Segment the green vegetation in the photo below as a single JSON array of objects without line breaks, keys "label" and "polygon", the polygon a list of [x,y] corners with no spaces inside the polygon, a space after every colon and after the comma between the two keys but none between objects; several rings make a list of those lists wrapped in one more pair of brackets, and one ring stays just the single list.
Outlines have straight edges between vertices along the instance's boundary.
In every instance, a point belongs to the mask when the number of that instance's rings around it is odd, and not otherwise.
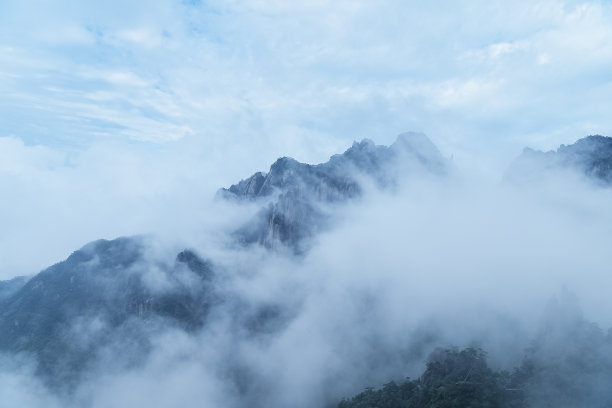
[{"label": "green vegetation", "polygon": [[569,292],[563,292],[560,299],[555,298],[549,303],[542,328],[525,352],[523,359],[512,372],[495,372],[488,367],[485,352],[478,348],[456,349],[437,349],[430,355],[425,372],[416,380],[408,379],[399,384],[391,382],[378,389],[369,388],[354,397],[340,402],[338,408],[520,408],[536,407],[573,408],[579,407],[600,408],[612,408],[612,328],[606,333],[597,325],[583,318],[575,298]]},{"label": "green vegetation", "polygon": [[518,373],[510,374],[506,372],[495,373],[486,365],[486,354],[480,349],[468,348],[460,351],[456,349],[438,349],[431,356],[424,374],[417,380],[408,379],[399,385],[394,382],[387,383],[380,389],[376,390],[369,388],[352,399],[342,401],[338,408],[487,408],[491,407],[511,408],[524,406],[524,391],[521,384],[517,383]]}]

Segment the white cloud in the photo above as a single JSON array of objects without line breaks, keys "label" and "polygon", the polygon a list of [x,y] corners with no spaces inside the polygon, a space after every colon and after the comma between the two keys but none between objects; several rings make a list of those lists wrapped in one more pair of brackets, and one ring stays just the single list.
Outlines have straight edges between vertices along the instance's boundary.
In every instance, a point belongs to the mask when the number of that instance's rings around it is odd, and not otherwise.
[{"label": "white cloud", "polygon": [[[288,155],[307,162],[320,162],[357,140],[367,137],[386,144],[405,129],[427,132],[458,165],[475,166],[495,179],[525,145],[548,149],[592,133],[612,134],[612,119],[604,107],[609,105],[609,67],[612,62],[612,31],[609,26],[610,6],[605,3],[554,0],[512,3],[476,1],[465,3],[446,2],[441,6],[392,1],[382,4],[365,2],[271,2],[132,2],[128,5],[118,2],[88,4],[65,0],[51,6],[43,2],[4,3],[0,11],[0,80],[2,121],[0,136],[12,135],[30,145],[51,146],[60,157],[109,141],[130,141],[114,145],[120,157],[133,141],[165,145],[146,148],[173,151],[169,144],[179,143],[203,153],[201,159],[232,181],[266,168],[279,156]],[[1,190],[8,191],[12,185],[3,183]]]},{"label": "white cloud", "polygon": [[144,87],[150,84],[142,78],[138,76],[131,72],[119,71],[111,71],[109,72],[103,72],[96,75],[94,73],[93,78],[98,77],[105,80],[112,84],[121,86],[122,85],[137,87]]},{"label": "white cloud", "polygon": [[120,31],[116,33],[116,37],[121,40],[129,41],[138,45],[141,45],[147,48],[153,48],[161,44],[162,40],[160,33],[153,31],[148,28],[134,28]]}]

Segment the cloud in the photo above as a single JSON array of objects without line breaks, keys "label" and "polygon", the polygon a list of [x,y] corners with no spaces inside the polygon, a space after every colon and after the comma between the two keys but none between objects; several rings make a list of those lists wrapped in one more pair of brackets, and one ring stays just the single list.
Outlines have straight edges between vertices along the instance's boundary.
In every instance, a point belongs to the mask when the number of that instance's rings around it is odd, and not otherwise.
[{"label": "cloud", "polygon": [[[606,190],[594,190],[575,181],[560,180],[541,189],[519,188],[454,180],[450,185],[413,182],[398,195],[373,194],[343,213],[343,222],[330,232],[322,236],[313,251],[293,268],[264,263],[248,287],[264,287],[271,293],[290,292],[299,305],[298,313],[285,330],[262,348],[248,348],[244,359],[255,364],[258,375],[273,378],[265,385],[272,387],[261,404],[273,406],[300,405],[307,406],[322,405],[327,397],[337,398],[363,388],[363,383],[381,384],[392,379],[418,375],[424,356],[433,344],[479,345],[488,350],[493,364],[507,368],[516,365],[540,326],[548,298],[565,286],[577,294],[588,317],[606,328],[612,324],[601,305],[606,303],[609,280],[605,275],[608,258],[605,247],[612,237],[604,226],[611,215],[604,207],[611,193]],[[283,299],[275,293],[271,299]]]},{"label": "cloud", "polygon": [[181,240],[208,228],[216,229],[214,224],[240,215],[226,207],[222,212],[212,200],[219,185],[228,185],[235,180],[235,174],[222,175],[216,161],[208,162],[211,153],[187,143],[173,145],[173,149],[156,150],[143,143],[129,144],[122,142],[100,142],[83,151],[65,152],[55,148],[26,145],[18,138],[0,138],[0,182],[5,193],[0,204],[4,227],[0,233],[2,264],[0,268],[0,275],[4,280],[17,275],[30,275],[64,258],[73,251],[91,240],[144,233],[157,233]]},{"label": "cloud", "polygon": [[[497,2],[449,3],[441,8],[390,1],[385,7],[361,2],[338,2],[333,5],[311,2],[298,5],[252,2],[218,3],[159,2],[130,4],[78,5],[65,1],[52,10],[40,3],[38,13],[16,5],[5,6],[6,25],[1,44],[25,55],[21,62],[9,61],[3,70],[5,78],[19,74],[21,78],[4,83],[10,92],[3,108],[37,123],[37,127],[14,121],[6,122],[4,132],[41,143],[59,139],[68,144],[115,136],[158,142],[171,141],[184,135],[180,128],[221,145],[231,133],[232,142],[245,144],[256,132],[267,136],[257,141],[263,151],[274,151],[274,155],[293,154],[286,149],[298,147],[307,156],[326,159],[311,141],[331,140],[334,146],[377,134],[387,144],[395,134],[408,129],[425,130],[461,153],[468,139],[484,143],[502,159],[509,161],[508,146],[517,151],[531,142],[547,149],[589,133],[609,133],[610,121],[599,106],[606,103],[605,92],[596,92],[597,86],[606,84],[605,73],[610,60],[609,6],[604,3],[578,3],[563,1],[524,2],[510,6]],[[57,27],[67,25],[75,34],[70,38],[90,38],[80,45],[51,45],[37,38],[51,38]],[[115,73],[102,82],[77,76],[82,71]],[[29,85],[35,81],[65,91],[48,95]],[[104,93],[114,96],[101,102],[87,97]],[[20,27],[34,27],[41,34],[33,38]],[[403,89],[399,95],[384,90]],[[285,142],[293,137],[297,146]],[[135,93],[134,85],[145,87]]]},{"label": "cloud", "polygon": [[[121,343],[106,342],[93,368],[62,406],[184,405],[294,407],[322,406],[370,386],[421,374],[427,354],[437,345],[481,346],[488,351],[492,366],[508,369],[516,366],[539,328],[550,296],[566,286],[581,300],[586,316],[607,329],[612,323],[605,306],[609,301],[608,253],[611,192],[564,175],[533,186],[506,185],[476,177],[458,170],[447,179],[408,176],[395,192],[368,191],[365,196],[337,209],[335,228],[318,236],[312,251],[299,258],[259,248],[228,248],[214,236],[240,224],[252,207],[242,212],[230,203],[206,203],[207,186],[217,185],[216,170],[196,165],[201,158],[185,140],[164,146],[177,150],[148,151],[140,145],[97,144],[79,155],[63,159],[52,149],[28,146],[15,139],[1,141],[31,165],[19,169],[16,185],[48,185],[62,195],[52,212],[73,216],[91,235],[102,227],[138,230],[150,224],[167,240],[181,239],[216,264],[219,280],[215,295],[221,300],[212,308],[203,331],[190,334],[149,321],[142,323],[152,345],[149,358],[127,368],[124,362],[136,360]],[[8,367],[0,375],[22,381],[12,398],[34,406],[48,394],[29,375]],[[86,345],[104,325],[102,320],[76,319],[70,339]],[[152,290],[163,292],[169,285],[162,270],[153,266],[142,275]],[[172,264],[175,254],[161,243],[147,249],[153,265]],[[262,306],[279,313],[279,320],[259,331],[253,329]],[[60,222],[54,226],[74,239],[85,239]],[[40,234],[52,246],[63,240],[39,228]],[[128,327],[138,331],[138,319]],[[33,242],[26,249],[44,247]],[[71,203],[62,213],[61,204]],[[100,183],[89,187],[89,179]]]},{"label": "cloud", "polygon": [[[524,351],[541,328],[549,298],[565,286],[578,295],[587,317],[607,329],[612,323],[606,311],[610,278],[605,272],[608,261],[606,246],[611,238],[608,226],[610,192],[570,179],[558,179],[537,188],[480,184],[473,180],[435,182],[412,180],[397,194],[372,192],[343,210],[343,216],[334,229],[320,236],[317,245],[304,258],[296,259],[278,254],[231,250],[215,260],[232,273],[224,279],[223,295],[227,302],[212,314],[205,330],[193,337],[170,332],[158,342],[150,360],[145,366],[112,377],[82,392],[104,393],[101,400],[110,404],[138,401],[180,401],[188,406],[203,399],[222,406],[320,406],[363,389],[364,384],[374,385],[421,374],[424,358],[436,345],[481,346],[488,351],[492,366],[508,369],[520,363]],[[240,315],[257,309],[258,305],[276,305],[289,312],[289,320],[269,334],[250,334],[236,322]],[[162,379],[167,379],[170,387],[157,386]]]},{"label": "cloud", "polygon": [[42,383],[35,378],[33,374],[32,363],[22,356],[12,356],[0,355],[0,360],[2,363],[0,371],[0,390],[4,403],[13,406],[21,406],[35,408],[47,406],[53,408],[64,406],[60,403],[60,399],[48,392]]}]

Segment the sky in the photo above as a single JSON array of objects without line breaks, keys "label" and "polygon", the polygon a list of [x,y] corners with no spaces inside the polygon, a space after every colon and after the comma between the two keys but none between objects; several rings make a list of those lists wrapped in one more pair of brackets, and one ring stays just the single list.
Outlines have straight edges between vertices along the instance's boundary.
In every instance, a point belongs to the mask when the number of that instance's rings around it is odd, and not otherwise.
[{"label": "sky", "polygon": [[125,1],[85,2],[64,0],[16,1],[4,0],[0,2],[0,248],[0,279],[35,272],[61,259],[90,240],[147,232],[183,234],[187,230],[194,232],[220,216],[209,202],[216,189],[266,169],[277,157],[288,156],[311,163],[325,162],[330,155],[344,151],[355,140],[369,138],[380,144],[389,144],[403,131],[423,131],[461,169],[495,181],[525,146],[548,150],[590,134],[612,135],[612,118],[608,111],[612,86],[612,3],[605,1],[470,1],[466,2],[358,1]]}]

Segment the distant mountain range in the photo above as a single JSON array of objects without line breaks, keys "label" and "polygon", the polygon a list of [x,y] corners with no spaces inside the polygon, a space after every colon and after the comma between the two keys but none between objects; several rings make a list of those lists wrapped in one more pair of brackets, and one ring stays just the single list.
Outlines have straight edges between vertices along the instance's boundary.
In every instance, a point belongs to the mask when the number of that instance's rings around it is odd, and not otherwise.
[{"label": "distant mountain range", "polygon": [[555,151],[544,152],[526,148],[510,167],[506,175],[506,179],[517,181],[528,181],[556,174],[563,169],[577,172],[598,183],[607,184],[612,184],[612,138],[598,135],[593,135],[581,139],[571,145],[562,145]]},{"label": "distant mountain range", "polygon": [[[232,273],[219,270],[215,263],[187,248],[168,261],[155,260],[147,252],[147,237],[131,237],[95,241],[74,252],[64,261],[50,267],[32,277],[0,281],[0,352],[25,353],[36,358],[38,373],[52,386],[72,385],[104,353],[114,354],[123,366],[137,365],[145,358],[150,347],[149,337],[155,334],[156,327],[169,326],[190,332],[205,327],[209,315],[219,305],[229,302],[240,303],[239,299],[227,299],[218,286],[219,273]],[[238,245],[260,245],[266,248],[284,247],[299,255],[307,251],[316,233],[333,227],[333,210],[345,203],[359,198],[368,188],[393,189],[406,177],[413,175],[444,177],[449,171],[449,163],[426,136],[416,133],[405,133],[390,146],[379,146],[368,140],[354,143],[345,153],[332,156],[326,163],[311,166],[286,157],[277,160],[267,173],[258,172],[218,193],[219,199],[261,203],[261,210],[245,225],[237,225],[233,234]],[[608,183],[612,181],[612,137],[590,136],[568,146],[562,146],[555,152],[544,153],[526,149],[509,170],[510,177],[523,177],[560,166],[574,168],[599,181]],[[247,331],[274,330],[286,316],[271,305],[252,308],[234,308],[237,322]]]}]

